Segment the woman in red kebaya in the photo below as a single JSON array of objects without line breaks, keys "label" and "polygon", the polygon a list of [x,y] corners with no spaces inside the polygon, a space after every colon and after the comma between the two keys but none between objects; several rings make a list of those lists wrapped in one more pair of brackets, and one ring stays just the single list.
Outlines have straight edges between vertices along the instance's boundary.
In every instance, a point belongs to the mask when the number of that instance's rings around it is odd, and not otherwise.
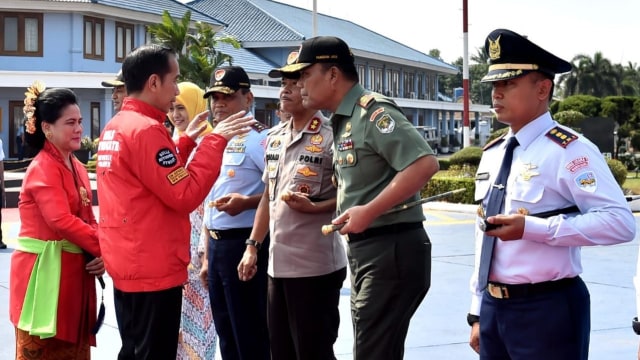
[{"label": "woman in red kebaya", "polygon": [[82,135],[82,118],[75,95],[71,90],[62,88],[45,90],[43,83],[35,82],[26,93],[24,112],[27,119],[26,140],[30,147],[40,150],[27,169],[18,204],[21,222],[18,243],[11,259],[10,282],[10,319],[16,328],[16,359],[77,360],[90,359],[90,346],[95,346],[95,336],[92,330],[96,322],[96,303],[95,276],[103,275],[104,269],[97,237],[97,224],[91,207],[92,201],[90,184],[85,168],[72,154],[79,149]]}]

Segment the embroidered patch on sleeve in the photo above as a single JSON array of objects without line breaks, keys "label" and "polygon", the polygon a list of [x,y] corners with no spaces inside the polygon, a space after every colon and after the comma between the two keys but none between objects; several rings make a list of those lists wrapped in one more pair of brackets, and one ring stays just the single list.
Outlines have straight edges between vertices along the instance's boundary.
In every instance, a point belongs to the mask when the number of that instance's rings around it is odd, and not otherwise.
[{"label": "embroidered patch on sleeve", "polygon": [[380,119],[376,121],[376,128],[383,134],[387,134],[393,132],[395,128],[395,120],[388,114],[384,114]]},{"label": "embroidered patch on sleeve", "polygon": [[177,158],[173,152],[169,149],[168,148],[164,148],[160,150],[159,150],[157,154],[156,155],[156,160],[158,164],[159,165],[167,168],[175,166],[177,162]]},{"label": "embroidered patch on sleeve", "polygon": [[174,185],[185,178],[189,176],[189,174],[184,167],[180,167],[178,168],[167,175],[167,178],[172,185]]},{"label": "embroidered patch on sleeve", "polygon": [[574,173],[581,169],[589,166],[589,158],[584,156],[582,156],[574,159],[565,165],[565,167],[569,172]]},{"label": "embroidered patch on sleeve", "polygon": [[581,190],[593,193],[596,191],[596,187],[597,185],[595,173],[592,171],[588,171],[582,173],[575,178],[575,182]]}]

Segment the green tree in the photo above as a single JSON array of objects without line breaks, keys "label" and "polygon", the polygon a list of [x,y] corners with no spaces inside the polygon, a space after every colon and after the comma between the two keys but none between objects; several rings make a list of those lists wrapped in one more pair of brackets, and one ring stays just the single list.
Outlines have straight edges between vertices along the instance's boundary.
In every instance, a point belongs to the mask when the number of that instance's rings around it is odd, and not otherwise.
[{"label": "green tree", "polygon": [[589,95],[575,95],[568,97],[561,102],[558,107],[558,111],[563,111],[574,110],[579,112],[583,114],[588,117],[595,117],[600,116],[601,110],[601,99],[597,97]]},{"label": "green tree", "polygon": [[603,56],[601,52],[595,52],[593,58],[583,54],[576,55],[572,60],[572,71],[566,74],[561,75],[559,81],[564,91],[564,96],[568,96],[580,94],[592,95],[598,97],[600,97],[617,94],[615,73],[611,62]]},{"label": "green tree", "polygon": [[217,34],[210,25],[197,21],[193,32],[190,27],[191,21],[191,12],[187,11],[179,21],[172,18],[168,11],[164,10],[161,23],[148,26],[148,30],[152,36],[155,42],[171,48],[178,54],[178,60],[181,71],[180,81],[191,81],[203,88],[208,86],[213,70],[227,62],[231,64],[233,60],[231,56],[216,50],[218,43],[224,43],[237,48],[241,47],[239,41],[233,37],[225,34]]}]

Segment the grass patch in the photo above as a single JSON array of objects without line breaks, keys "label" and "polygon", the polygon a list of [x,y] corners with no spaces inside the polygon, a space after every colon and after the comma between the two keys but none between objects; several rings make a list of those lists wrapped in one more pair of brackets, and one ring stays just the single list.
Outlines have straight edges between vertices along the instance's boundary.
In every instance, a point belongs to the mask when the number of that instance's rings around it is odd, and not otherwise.
[{"label": "grass patch", "polygon": [[[623,189],[630,191],[633,194],[640,194],[640,177],[636,177],[635,172],[632,172],[626,179],[623,185]],[[627,191],[624,192],[627,193]]]}]

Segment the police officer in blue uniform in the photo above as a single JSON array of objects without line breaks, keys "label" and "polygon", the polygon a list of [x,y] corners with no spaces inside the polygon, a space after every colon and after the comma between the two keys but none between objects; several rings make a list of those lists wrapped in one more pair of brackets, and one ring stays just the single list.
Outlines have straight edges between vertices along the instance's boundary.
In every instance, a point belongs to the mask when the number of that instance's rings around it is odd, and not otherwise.
[{"label": "police officer in blue uniform", "polygon": [[[264,240],[264,249],[258,249],[258,265],[251,270],[254,276],[250,281],[241,281],[236,268],[248,246],[260,247],[260,243],[246,243],[250,236],[257,206],[264,190],[262,176],[264,168],[264,151],[267,132],[260,124],[246,134],[232,138],[228,143],[224,153],[220,174],[205,202],[204,224],[210,236],[200,277],[208,284],[214,322],[219,338],[221,354],[224,360],[270,360],[269,342],[266,319],[267,276],[269,237]],[[249,78],[243,68],[237,66],[219,67],[214,73],[211,86],[205,93],[205,98],[209,98],[214,119],[223,119],[232,114],[242,111],[250,112],[253,101]]]},{"label": "police officer in blue uniform", "polygon": [[509,30],[496,29],[487,36],[485,48],[490,57],[489,71],[482,81],[492,83],[492,101],[497,120],[511,127],[505,136],[486,146],[476,176],[476,200],[481,201],[476,232],[476,265],[470,283],[473,296],[467,320],[472,327],[469,345],[480,354],[480,359],[559,360],[588,359],[590,324],[590,300],[588,290],[579,276],[582,271],[580,256],[580,246],[607,245],[631,241],[635,235],[635,221],[619,185],[615,181],[602,154],[589,140],[553,120],[548,109],[554,86],[554,75],[572,70],[570,64],[539,47],[525,37]]}]

